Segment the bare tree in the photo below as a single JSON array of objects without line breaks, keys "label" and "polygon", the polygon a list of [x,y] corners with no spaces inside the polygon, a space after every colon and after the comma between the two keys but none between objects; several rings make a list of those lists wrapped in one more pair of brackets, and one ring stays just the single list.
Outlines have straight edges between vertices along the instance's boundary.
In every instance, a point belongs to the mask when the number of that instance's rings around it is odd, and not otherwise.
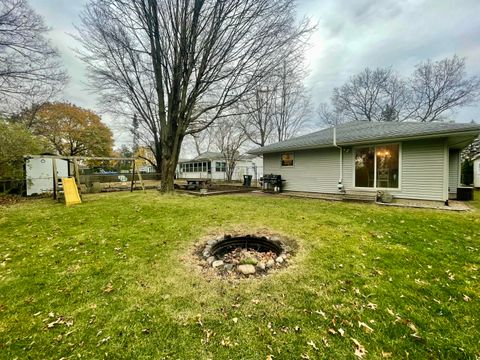
[{"label": "bare tree", "polygon": [[247,135],[241,126],[242,120],[240,120],[235,116],[223,119],[216,124],[213,130],[214,144],[217,149],[223,156],[226,162],[226,179],[229,183],[232,179],[235,168],[240,156],[240,150],[248,139]]},{"label": "bare tree", "polygon": [[[79,30],[79,38],[85,46],[81,56],[88,63],[95,84],[105,81],[111,85],[110,92],[104,86],[99,89],[111,98],[113,92],[124,99],[124,103],[138,102],[154,116],[139,116],[140,121],[153,122],[149,127],[153,135],[159,138],[161,154],[161,192],[173,191],[173,181],[181,145],[185,136],[199,132],[208,127],[228,109],[254,88],[271,69],[270,55],[283,48],[288,51],[287,45],[292,43],[308,29],[308,25],[304,22],[289,32],[295,22],[295,0],[174,0],[90,0],[82,16],[82,26]],[[151,84],[147,90],[140,87],[141,81],[118,81],[118,77],[125,78],[145,77]],[[118,83],[123,92],[116,91]],[[130,82],[131,88],[125,88]]]},{"label": "bare tree", "polygon": [[[332,102],[335,109],[334,114],[342,114],[342,118],[346,121],[358,120],[377,121],[403,121],[409,119],[426,122],[442,120],[445,115],[452,112],[461,107],[470,105],[478,101],[480,94],[480,80],[477,76],[467,78],[465,68],[465,59],[456,56],[433,62],[429,60],[418,65],[412,76],[405,80],[389,69],[378,68],[374,70],[367,68],[359,74],[352,77],[342,87],[333,89]],[[327,113],[322,109],[324,115],[332,115]]]},{"label": "bare tree", "polygon": [[304,126],[310,113],[310,98],[303,84],[304,73],[298,67],[298,62],[294,64],[293,59],[285,60],[281,62],[278,75],[279,80],[277,94],[274,104],[273,118],[277,141],[283,141],[292,137]]},{"label": "bare tree", "polygon": [[419,121],[425,122],[441,120],[443,115],[454,109],[470,105],[479,100],[480,92],[480,80],[477,76],[466,78],[465,58],[460,58],[456,55],[451,58],[446,58],[442,60],[433,62],[429,60],[418,65],[412,77],[411,81],[413,108],[413,118]]},{"label": "bare tree", "polygon": [[254,90],[254,94],[241,103],[247,115],[243,118],[244,122],[243,127],[250,141],[259,146],[263,146],[272,141],[283,141],[295,135],[306,123],[310,114],[310,96],[303,84],[306,74],[303,58],[303,52],[306,46],[306,41],[296,46],[296,50],[290,52],[290,56],[280,54],[272,60],[276,64],[274,69],[264,81]]},{"label": "bare tree", "polygon": [[247,137],[251,142],[259,146],[264,146],[271,140],[274,129],[274,119],[273,119],[276,97],[276,84],[266,83],[270,85],[260,85],[254,90],[254,94],[245,98],[242,102],[242,107],[245,112],[245,116],[242,117],[242,121],[239,123]]},{"label": "bare tree", "polygon": [[317,109],[317,114],[319,118],[320,122],[320,123],[331,126],[335,126],[341,124],[345,121],[340,112],[339,114],[335,109],[331,109],[327,103],[320,103]]},{"label": "bare tree", "polygon": [[367,68],[360,73],[350,78],[342,87],[333,89],[332,102],[336,113],[340,113],[345,117],[346,121],[359,120],[376,121],[380,121],[386,94],[386,87],[389,80],[393,75],[390,69],[386,69],[378,68],[374,70]]},{"label": "bare tree", "polygon": [[0,103],[2,104],[1,113],[16,113],[21,110],[27,108],[30,113],[35,113],[29,117],[33,119],[41,104],[49,101],[60,92],[67,80],[67,75],[61,64],[58,52],[51,45],[45,36],[48,30],[41,16],[35,13],[26,0],[1,0],[0,5]]},{"label": "bare tree", "polygon": [[78,55],[87,65],[91,88],[100,94],[99,101],[105,111],[122,118],[130,119],[136,117],[138,123],[136,127],[138,141],[153,152],[155,160],[153,164],[157,172],[161,172],[161,148],[159,110],[155,81],[148,38],[145,30],[140,23],[138,17],[128,17],[126,11],[134,8],[133,1],[125,2],[113,1],[92,1],[91,6],[87,6],[80,16],[82,25],[78,30],[77,40],[84,45],[83,49],[77,50]]},{"label": "bare tree", "polygon": [[200,155],[205,152],[210,151],[212,144],[213,141],[214,129],[210,127],[201,132],[195,133],[190,136],[193,140],[195,148],[197,155]]}]

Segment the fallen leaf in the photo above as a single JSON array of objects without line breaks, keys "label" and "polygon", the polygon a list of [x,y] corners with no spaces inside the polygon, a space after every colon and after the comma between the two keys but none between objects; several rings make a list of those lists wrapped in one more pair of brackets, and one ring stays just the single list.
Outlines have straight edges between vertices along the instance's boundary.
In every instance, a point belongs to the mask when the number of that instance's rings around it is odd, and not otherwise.
[{"label": "fallen leaf", "polygon": [[206,337],[204,337],[206,338],[201,340],[201,343],[204,344],[208,343],[211,337],[215,335],[212,331],[208,329],[204,329],[203,332],[204,332]]},{"label": "fallen leaf", "polygon": [[374,310],[376,310],[378,306],[379,305],[370,302],[367,304],[367,308]]},{"label": "fallen leaf", "polygon": [[411,322],[407,322],[407,326],[413,331],[416,333],[418,332],[418,331],[415,325]]},{"label": "fallen leaf", "polygon": [[362,358],[366,355],[367,351],[356,339],[352,338],[351,339],[354,343],[355,344],[355,348],[354,355],[360,358]]},{"label": "fallen leaf", "polygon": [[236,324],[238,321],[238,317],[237,319],[236,317],[231,320]]},{"label": "fallen leaf", "polygon": [[309,360],[311,358],[307,355],[309,354],[304,353],[306,354],[301,354],[301,359]]},{"label": "fallen leaf", "polygon": [[268,356],[267,354],[266,360],[273,360],[274,356],[270,354]]},{"label": "fallen leaf", "polygon": [[471,300],[472,299],[468,296],[464,294],[463,296],[463,300],[467,302]]},{"label": "fallen leaf", "polygon": [[328,340],[324,337],[322,337],[322,341],[325,347],[329,347],[329,345]]},{"label": "fallen leaf", "polygon": [[338,331],[343,338],[345,331],[341,328],[339,328]]},{"label": "fallen leaf", "polygon": [[313,349],[318,351],[319,350],[315,343],[311,340],[308,342],[307,341],[307,345],[310,345]]},{"label": "fallen leaf", "polygon": [[390,315],[395,316],[394,312],[390,309],[387,309],[387,311]]},{"label": "fallen leaf", "polygon": [[372,333],[374,330],[369,326],[365,323],[363,322],[358,321],[358,323],[359,327],[364,329],[366,333]]},{"label": "fallen leaf", "polygon": [[382,357],[385,358],[389,358],[393,355],[392,354],[391,352],[383,352],[382,350]]},{"label": "fallen leaf", "polygon": [[335,329],[330,328],[329,327],[328,332],[334,335],[338,332],[335,331]]},{"label": "fallen leaf", "polygon": [[230,337],[226,337],[221,340],[221,345],[223,345],[225,347],[232,347],[233,345],[229,338]]},{"label": "fallen leaf", "polygon": [[103,290],[103,292],[108,293],[112,293],[110,292],[114,291],[114,289],[111,283],[108,283],[106,287]]},{"label": "fallen leaf", "polygon": [[97,347],[98,347],[103,344],[109,341],[111,337],[109,336],[107,337],[102,339],[97,343]]}]

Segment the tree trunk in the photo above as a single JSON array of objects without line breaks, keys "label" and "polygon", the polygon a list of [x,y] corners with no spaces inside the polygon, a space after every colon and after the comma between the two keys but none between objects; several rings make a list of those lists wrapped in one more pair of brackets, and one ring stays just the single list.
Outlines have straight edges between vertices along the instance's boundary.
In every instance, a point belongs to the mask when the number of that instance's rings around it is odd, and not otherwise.
[{"label": "tree trunk", "polygon": [[183,139],[177,134],[170,136],[165,136],[162,140],[162,147],[161,170],[161,180],[160,191],[163,193],[170,193],[174,191],[174,182],[176,171],[176,167],[178,160],[181,148],[181,144]]}]

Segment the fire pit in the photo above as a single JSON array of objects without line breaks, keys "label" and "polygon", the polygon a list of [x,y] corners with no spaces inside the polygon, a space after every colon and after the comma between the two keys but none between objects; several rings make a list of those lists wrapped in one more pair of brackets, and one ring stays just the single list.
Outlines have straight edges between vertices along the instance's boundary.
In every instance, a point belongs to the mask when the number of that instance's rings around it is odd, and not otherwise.
[{"label": "fire pit", "polygon": [[287,265],[291,254],[291,249],[287,246],[279,239],[270,239],[265,236],[258,236],[252,235],[238,236],[224,235],[223,237],[209,240],[202,250],[201,255],[207,266],[212,268],[218,273],[222,275],[236,275],[241,276],[260,275],[264,275],[273,270]]}]

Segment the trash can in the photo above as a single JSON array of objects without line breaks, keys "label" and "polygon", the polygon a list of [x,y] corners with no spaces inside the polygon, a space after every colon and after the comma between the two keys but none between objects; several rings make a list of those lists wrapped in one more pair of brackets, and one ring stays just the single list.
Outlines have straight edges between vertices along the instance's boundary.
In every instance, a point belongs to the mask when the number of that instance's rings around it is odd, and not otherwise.
[{"label": "trash can", "polygon": [[253,175],[243,175],[243,180],[244,178],[243,185],[245,187],[249,187],[251,186],[252,176]]}]

